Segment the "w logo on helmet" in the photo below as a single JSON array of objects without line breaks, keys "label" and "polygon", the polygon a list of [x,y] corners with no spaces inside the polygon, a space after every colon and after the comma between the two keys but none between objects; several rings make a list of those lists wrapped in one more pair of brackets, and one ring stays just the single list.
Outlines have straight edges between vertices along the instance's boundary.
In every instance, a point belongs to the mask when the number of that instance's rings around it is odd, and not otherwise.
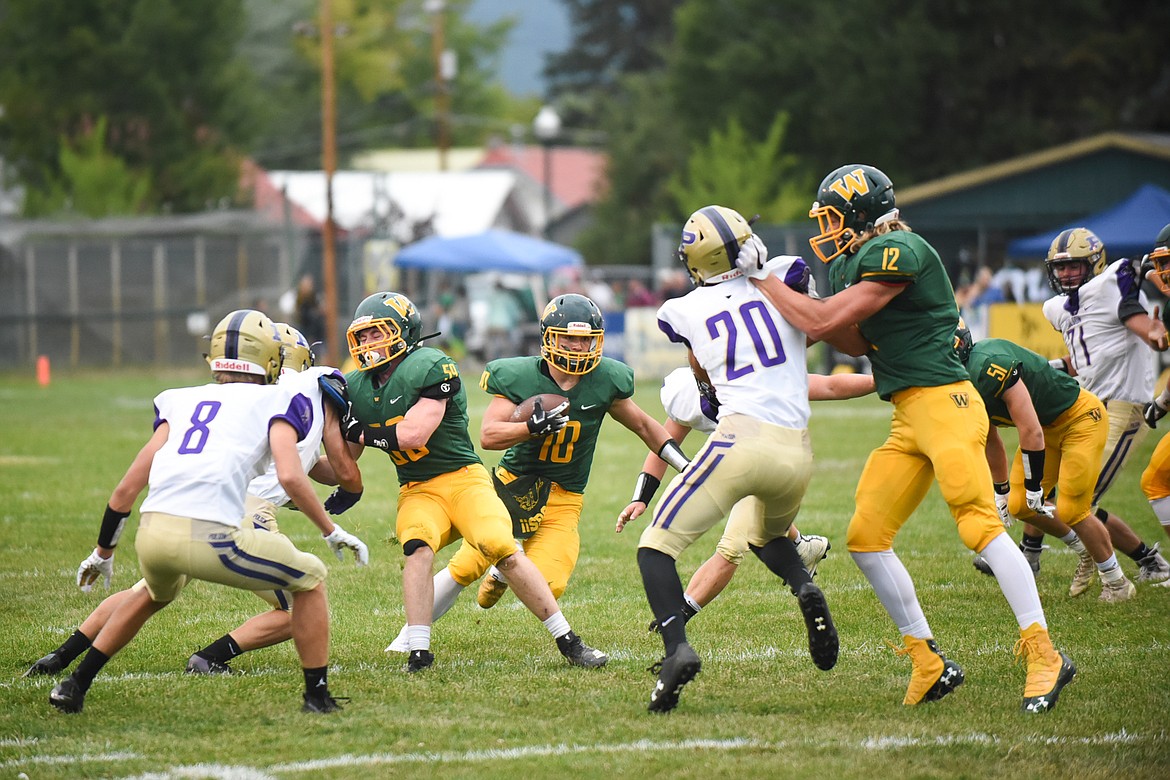
[{"label": "w logo on helmet", "polygon": [[852,200],[855,196],[867,194],[870,189],[869,184],[863,170],[859,168],[830,183],[827,187],[846,201]]},{"label": "w logo on helmet", "polygon": [[384,305],[393,308],[402,318],[408,318],[414,313],[414,306],[412,302],[404,296],[400,295],[394,295],[389,297],[384,301]]}]

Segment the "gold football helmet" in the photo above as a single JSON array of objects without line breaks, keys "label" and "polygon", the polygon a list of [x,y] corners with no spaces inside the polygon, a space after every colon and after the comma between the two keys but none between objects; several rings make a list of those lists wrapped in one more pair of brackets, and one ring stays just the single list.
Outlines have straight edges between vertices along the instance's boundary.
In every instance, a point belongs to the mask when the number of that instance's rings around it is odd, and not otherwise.
[{"label": "gold football helmet", "polygon": [[217,324],[211,335],[209,352],[206,357],[212,372],[232,372],[263,376],[266,384],[273,384],[279,378],[282,360],[282,340],[275,325],[266,315],[256,310],[244,309],[231,312]]},{"label": "gold football helmet", "polygon": [[1051,288],[1058,294],[1068,294],[1077,290],[1087,282],[1106,268],[1105,244],[1089,229],[1080,227],[1064,230],[1056,236],[1049,249],[1046,259],[1048,277]]},{"label": "gold football helmet", "polygon": [[700,209],[692,214],[684,226],[682,233],[682,239],[677,251],[679,260],[685,265],[695,285],[713,285],[741,276],[736,262],[740,247],[752,234],[751,227],[741,214],[727,207],[712,205]]},{"label": "gold football helmet", "polygon": [[303,334],[287,323],[275,323],[283,345],[283,358],[281,370],[281,374],[304,371],[315,364],[315,355]]}]

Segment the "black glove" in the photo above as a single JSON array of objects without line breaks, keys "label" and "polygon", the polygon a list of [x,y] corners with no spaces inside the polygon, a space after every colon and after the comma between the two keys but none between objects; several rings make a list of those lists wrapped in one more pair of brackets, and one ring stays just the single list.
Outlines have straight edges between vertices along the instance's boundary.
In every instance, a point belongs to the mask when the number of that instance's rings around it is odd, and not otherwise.
[{"label": "black glove", "polygon": [[568,423],[568,418],[562,414],[569,405],[568,399],[553,409],[547,411],[543,409],[541,400],[537,398],[534,402],[534,411],[526,422],[531,437],[541,437],[561,430]]},{"label": "black glove", "polygon": [[1161,418],[1167,414],[1167,409],[1156,400],[1146,404],[1143,409],[1143,417],[1148,427],[1152,428],[1156,428],[1157,423]]},{"label": "black glove", "polygon": [[352,403],[347,401],[345,410],[340,417],[340,427],[343,437],[348,441],[354,443],[361,443],[361,437],[363,429],[363,425],[353,414]]},{"label": "black glove", "polygon": [[363,495],[362,491],[356,492],[350,492],[339,486],[335,490],[324,502],[324,507],[328,513],[336,515],[343,513],[357,503]]}]

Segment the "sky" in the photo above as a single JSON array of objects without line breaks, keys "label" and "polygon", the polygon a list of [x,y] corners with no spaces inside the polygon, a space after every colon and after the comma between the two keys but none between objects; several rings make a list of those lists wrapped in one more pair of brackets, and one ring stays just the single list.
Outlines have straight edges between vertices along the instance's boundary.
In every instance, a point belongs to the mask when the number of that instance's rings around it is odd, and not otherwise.
[{"label": "sky", "polygon": [[468,10],[468,19],[480,22],[490,22],[506,16],[516,16],[518,20],[502,53],[499,74],[506,87],[516,95],[544,95],[544,84],[541,74],[545,52],[561,51],[568,46],[570,35],[569,15],[560,0],[473,0]]}]

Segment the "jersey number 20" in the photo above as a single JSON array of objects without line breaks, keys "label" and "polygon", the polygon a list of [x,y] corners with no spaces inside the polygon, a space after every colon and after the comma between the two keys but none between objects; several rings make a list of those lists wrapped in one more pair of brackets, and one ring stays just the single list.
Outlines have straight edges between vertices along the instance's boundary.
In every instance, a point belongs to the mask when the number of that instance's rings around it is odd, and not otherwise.
[{"label": "jersey number 20", "polygon": [[739,325],[730,311],[723,311],[707,319],[708,334],[714,339],[718,338],[721,329],[726,331],[727,337],[726,356],[727,380],[731,381],[754,372],[756,367],[753,361],[741,366],[736,365],[736,355],[741,325],[749,335],[762,368],[778,365],[786,362],[786,356],[778,330],[764,303],[757,300],[745,303],[737,310]]}]

